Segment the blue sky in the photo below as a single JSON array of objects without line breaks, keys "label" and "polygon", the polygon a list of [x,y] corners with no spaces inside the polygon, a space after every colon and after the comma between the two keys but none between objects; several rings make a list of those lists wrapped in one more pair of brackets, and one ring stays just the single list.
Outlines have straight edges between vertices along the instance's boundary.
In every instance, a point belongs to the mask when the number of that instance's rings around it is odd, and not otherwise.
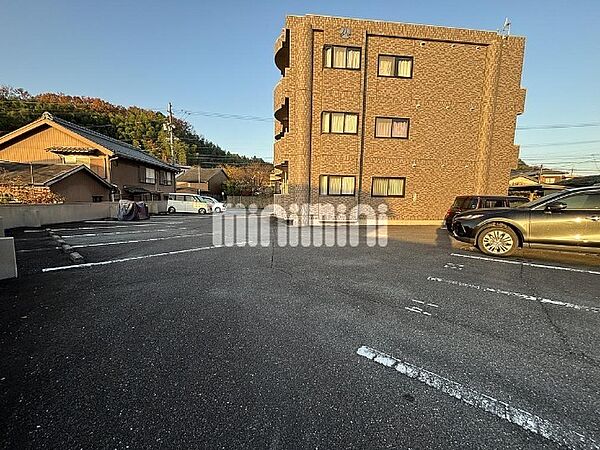
[{"label": "blue sky", "polygon": [[[272,90],[280,75],[273,63],[273,44],[284,23],[284,15],[311,13],[492,30],[498,29],[506,16],[511,17],[512,33],[528,37],[522,85],[527,89],[526,112],[518,120],[519,127],[600,122],[600,4],[597,0],[569,1],[399,1],[354,0],[288,1],[132,1],[29,1],[0,0],[0,83],[27,89],[32,93],[55,92],[99,97],[118,104],[162,109],[171,100],[178,116],[188,119],[198,132],[229,150],[264,157],[272,156],[273,131],[271,122],[228,119],[183,114],[180,110],[272,117]],[[523,146],[520,154],[529,162],[600,173],[600,126],[561,129],[517,131],[516,141]],[[599,141],[585,144],[540,146],[536,144],[574,142]]]}]

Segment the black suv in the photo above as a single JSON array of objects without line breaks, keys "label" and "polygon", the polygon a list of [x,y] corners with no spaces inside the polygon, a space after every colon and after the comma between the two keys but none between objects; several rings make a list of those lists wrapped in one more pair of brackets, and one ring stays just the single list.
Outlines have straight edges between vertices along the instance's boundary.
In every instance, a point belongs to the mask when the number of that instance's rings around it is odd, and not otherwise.
[{"label": "black suv", "polygon": [[460,213],[454,217],[451,228],[453,237],[461,241],[471,243],[485,254],[497,256],[507,256],[513,253],[517,247],[532,247],[600,252],[600,184],[589,187],[570,189],[543,197],[515,208],[507,209],[482,209]]},{"label": "black suv", "polygon": [[527,203],[528,199],[524,197],[512,196],[494,196],[475,195],[471,196],[459,196],[455,198],[454,202],[446,214],[444,220],[446,227],[451,232],[452,220],[458,213],[469,210],[484,208],[502,208],[515,207]]}]

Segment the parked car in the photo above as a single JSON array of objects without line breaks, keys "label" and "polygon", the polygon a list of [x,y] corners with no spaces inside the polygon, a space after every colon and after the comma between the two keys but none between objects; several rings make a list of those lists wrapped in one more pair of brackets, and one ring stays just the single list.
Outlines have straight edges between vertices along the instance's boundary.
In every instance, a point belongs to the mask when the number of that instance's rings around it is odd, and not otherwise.
[{"label": "parked car", "polygon": [[451,231],[452,221],[455,215],[461,212],[469,210],[485,208],[504,208],[515,207],[526,203],[530,200],[524,197],[514,196],[496,196],[474,195],[472,196],[458,196],[446,214],[444,220],[446,226],[449,231]]},{"label": "parked car", "polygon": [[204,201],[211,204],[213,212],[218,213],[225,212],[226,208],[226,206],[224,203],[220,202],[214,198],[213,197],[201,195],[200,198]]},{"label": "parked car", "polygon": [[170,193],[168,200],[167,209],[169,213],[182,212],[186,212],[204,214],[213,212],[212,204],[202,200],[198,195],[179,193]]},{"label": "parked car", "polygon": [[515,208],[507,209],[483,209],[464,212],[455,216],[452,223],[452,236],[458,240],[472,244],[485,254],[497,256],[510,256],[518,247],[545,248],[593,252],[600,252],[600,185],[588,187],[569,189],[543,197]]}]

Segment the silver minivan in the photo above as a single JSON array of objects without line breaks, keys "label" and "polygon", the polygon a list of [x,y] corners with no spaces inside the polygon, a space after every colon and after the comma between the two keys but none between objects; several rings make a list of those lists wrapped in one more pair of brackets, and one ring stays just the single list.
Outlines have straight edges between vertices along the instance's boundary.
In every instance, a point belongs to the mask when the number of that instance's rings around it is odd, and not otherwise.
[{"label": "silver minivan", "polygon": [[212,204],[202,200],[198,195],[186,193],[169,193],[167,209],[169,213],[174,213],[178,212],[187,213],[194,213],[203,214],[212,213]]}]

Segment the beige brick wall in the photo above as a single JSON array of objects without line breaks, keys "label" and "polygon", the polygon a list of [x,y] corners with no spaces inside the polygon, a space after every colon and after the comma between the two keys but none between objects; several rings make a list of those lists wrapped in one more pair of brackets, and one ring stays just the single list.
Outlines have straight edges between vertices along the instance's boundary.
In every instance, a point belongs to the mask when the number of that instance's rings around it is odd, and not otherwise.
[{"label": "beige brick wall", "polygon": [[[516,116],[523,111],[525,91],[520,86],[525,38],[515,37],[503,38],[493,32],[314,16],[289,16],[285,27],[290,30],[290,66],[274,91],[275,110],[284,103],[286,96],[290,99],[290,130],[274,146],[274,163],[289,161],[290,195],[277,195],[275,201],[285,207],[294,202],[314,205],[325,202],[350,208],[360,203],[376,207],[385,202],[391,218],[402,220],[440,220],[456,195],[469,194],[507,194],[510,169],[516,166],[519,148],[514,145]],[[361,70],[323,68],[323,47],[327,44],[361,47]],[[321,134],[321,111],[355,112],[359,114],[359,129],[356,135]],[[378,54],[388,54],[414,57],[413,79],[377,77]],[[319,196],[319,176],[323,174],[356,176],[357,194],[353,197]],[[409,139],[375,138],[375,120],[377,116],[410,118]],[[405,198],[371,198],[371,185],[373,176],[406,177]],[[285,28],[275,45],[275,52],[284,44]],[[342,38],[340,31],[343,27],[351,30],[350,38]],[[281,125],[276,123],[275,132],[281,132]]]}]

